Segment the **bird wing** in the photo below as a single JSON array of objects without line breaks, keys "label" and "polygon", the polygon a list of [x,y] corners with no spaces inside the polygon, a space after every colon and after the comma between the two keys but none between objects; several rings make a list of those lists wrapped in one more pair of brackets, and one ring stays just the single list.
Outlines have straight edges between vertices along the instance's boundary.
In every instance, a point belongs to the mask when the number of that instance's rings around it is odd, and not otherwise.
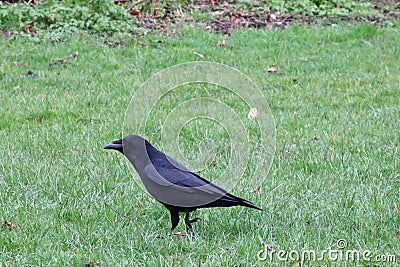
[{"label": "bird wing", "polygon": [[151,164],[147,164],[145,168],[145,175],[151,180],[157,184],[161,186],[171,187],[172,186],[176,187],[183,191],[190,193],[201,191],[204,193],[224,195],[226,194],[226,191],[196,174],[184,169],[178,168],[163,159],[154,159]]},{"label": "bird wing", "polygon": [[180,163],[174,160],[165,154],[156,149],[147,142],[146,149],[147,157],[141,157],[142,160],[135,164],[143,166],[136,168],[148,192],[160,202],[180,207],[198,207],[207,205],[228,195],[226,191],[210,182],[191,172]]}]

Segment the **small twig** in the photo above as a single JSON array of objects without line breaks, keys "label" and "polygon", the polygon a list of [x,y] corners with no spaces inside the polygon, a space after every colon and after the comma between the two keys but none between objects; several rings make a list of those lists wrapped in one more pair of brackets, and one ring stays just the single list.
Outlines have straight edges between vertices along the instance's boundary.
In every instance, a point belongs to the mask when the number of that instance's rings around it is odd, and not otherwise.
[{"label": "small twig", "polygon": [[201,54],[196,52],[197,51],[193,51],[193,54],[203,59],[204,57],[205,59],[205,56]]},{"label": "small twig", "polygon": [[211,18],[211,20],[218,24],[223,25],[227,24],[226,23],[216,20],[218,19]]},{"label": "small twig", "polygon": [[67,61],[68,60],[73,58],[77,56],[78,54],[78,52],[73,52],[73,53],[64,58],[60,59],[56,59],[51,61],[50,65],[54,65],[52,66],[59,64],[57,65],[62,65],[66,63]]},{"label": "small twig", "polygon": [[294,12],[296,13],[289,14],[289,16],[285,17],[281,22],[282,24],[286,22],[288,20],[299,14],[299,12]]}]

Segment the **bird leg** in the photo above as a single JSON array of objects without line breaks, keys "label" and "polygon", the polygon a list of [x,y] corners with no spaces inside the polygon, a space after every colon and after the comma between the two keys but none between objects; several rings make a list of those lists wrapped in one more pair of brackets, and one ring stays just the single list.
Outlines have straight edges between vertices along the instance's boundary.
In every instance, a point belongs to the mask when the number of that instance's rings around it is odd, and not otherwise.
[{"label": "bird leg", "polygon": [[201,219],[197,217],[193,219],[189,219],[189,213],[191,212],[186,212],[185,218],[184,219],[186,227],[186,229],[192,232],[193,231],[192,226],[191,224],[198,221],[199,220]]},{"label": "bird leg", "polygon": [[171,220],[172,228],[171,226],[171,231],[173,231],[175,229],[179,222],[179,212],[175,210],[170,210]]}]

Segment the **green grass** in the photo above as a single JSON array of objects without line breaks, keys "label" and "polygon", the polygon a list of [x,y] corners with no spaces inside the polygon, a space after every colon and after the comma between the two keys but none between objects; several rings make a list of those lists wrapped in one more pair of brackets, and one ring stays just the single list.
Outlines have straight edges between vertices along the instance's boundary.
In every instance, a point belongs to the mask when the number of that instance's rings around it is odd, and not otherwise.
[{"label": "green grass", "polygon": [[[262,248],[261,239],[275,250],[297,251],[314,250],[318,253],[329,247],[336,249],[335,242],[341,238],[347,241],[347,250],[371,250],[373,255],[392,254],[400,261],[399,238],[393,238],[399,229],[400,215],[394,206],[400,206],[399,152],[400,134],[400,95],[399,32],[395,29],[386,29],[365,25],[350,27],[341,25],[336,28],[308,28],[295,26],[283,31],[238,30],[227,36],[209,34],[192,28],[182,29],[180,34],[170,37],[150,35],[141,40],[146,46],[139,46],[136,39],[123,38],[120,45],[112,46],[108,40],[82,35],[71,36],[63,42],[32,42],[17,38],[10,40],[0,39],[0,94],[0,167],[0,221],[9,220],[16,226],[16,230],[0,229],[0,266],[85,266],[141,265],[154,266],[247,266],[268,264],[258,261],[257,254]],[[276,124],[276,151],[271,170],[257,192],[232,189],[233,193],[263,207],[265,212],[239,208],[203,210],[195,212],[203,220],[195,225],[196,238],[169,236],[169,216],[166,210],[152,199],[134,180],[122,155],[102,150],[103,144],[121,137],[126,109],[134,92],[154,73],[175,64],[199,60],[193,51],[204,55],[205,59],[233,66],[249,76],[262,90],[271,108]],[[205,126],[192,124],[183,132],[180,141],[187,149],[193,148],[196,141],[205,136]],[[148,130],[154,143],[159,145],[157,117],[161,110],[155,110]],[[49,65],[53,59],[64,57],[78,50],[79,55],[62,66]],[[179,102],[172,97],[185,97],[192,92],[182,90],[160,105],[167,109]],[[332,261],[326,259],[305,265],[344,265],[344,261]],[[215,138],[227,135],[215,124],[219,131],[207,136]],[[217,149],[225,157],[221,139],[216,139]],[[265,70],[274,63],[279,69],[275,74]],[[216,43],[226,38],[227,47],[217,47]],[[216,173],[226,163],[216,161]],[[284,264],[275,257],[274,264],[279,267]],[[361,264],[390,265],[372,261]],[[227,98],[231,105],[235,106],[235,98]],[[176,230],[185,231],[181,222]],[[286,266],[292,266],[294,261],[289,259]],[[22,66],[14,66],[13,62],[21,62]],[[191,135],[189,129],[200,130]],[[205,178],[214,179],[204,172]],[[34,75],[26,75],[30,69]]]}]

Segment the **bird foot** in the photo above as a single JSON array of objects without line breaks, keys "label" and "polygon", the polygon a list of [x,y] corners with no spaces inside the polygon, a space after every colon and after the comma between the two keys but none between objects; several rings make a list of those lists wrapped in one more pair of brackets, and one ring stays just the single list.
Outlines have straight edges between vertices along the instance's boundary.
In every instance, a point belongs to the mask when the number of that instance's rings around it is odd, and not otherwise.
[{"label": "bird foot", "polygon": [[185,222],[186,228],[188,231],[193,232],[193,229],[191,224],[200,220],[200,218],[196,217],[196,218],[189,220],[190,219],[185,219]]},{"label": "bird foot", "polygon": [[189,223],[193,223],[198,221],[202,219],[198,217],[195,218],[190,220],[189,219]]}]

